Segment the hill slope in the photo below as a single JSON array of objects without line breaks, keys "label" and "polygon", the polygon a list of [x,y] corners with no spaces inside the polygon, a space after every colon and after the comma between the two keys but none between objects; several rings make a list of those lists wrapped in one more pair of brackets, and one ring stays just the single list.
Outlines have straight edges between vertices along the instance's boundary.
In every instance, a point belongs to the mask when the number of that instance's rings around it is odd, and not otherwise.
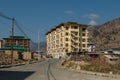
[{"label": "hill slope", "polygon": [[118,19],[115,19],[104,24],[97,27],[95,27],[89,28],[89,32],[90,40],[94,42],[96,46],[96,50],[101,50],[115,48],[120,48],[120,18],[116,18]]},{"label": "hill slope", "polygon": [[[32,43],[31,41],[30,48],[31,52],[36,51],[38,51],[38,43]],[[42,41],[44,42],[40,42],[39,45],[41,51],[46,52],[46,42]]]}]

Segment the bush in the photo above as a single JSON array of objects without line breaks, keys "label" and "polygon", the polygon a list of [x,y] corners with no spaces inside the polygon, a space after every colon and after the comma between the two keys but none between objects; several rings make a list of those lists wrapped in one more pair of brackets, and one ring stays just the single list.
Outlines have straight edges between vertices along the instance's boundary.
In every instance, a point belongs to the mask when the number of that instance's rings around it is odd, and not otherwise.
[{"label": "bush", "polygon": [[[92,60],[89,65],[85,65],[81,66],[81,69],[91,71],[98,72],[109,73],[111,71],[115,74],[120,74],[120,64],[115,64],[111,65],[104,62],[99,61],[101,60],[95,59],[94,61]],[[117,66],[116,67],[116,65],[117,65]]]}]

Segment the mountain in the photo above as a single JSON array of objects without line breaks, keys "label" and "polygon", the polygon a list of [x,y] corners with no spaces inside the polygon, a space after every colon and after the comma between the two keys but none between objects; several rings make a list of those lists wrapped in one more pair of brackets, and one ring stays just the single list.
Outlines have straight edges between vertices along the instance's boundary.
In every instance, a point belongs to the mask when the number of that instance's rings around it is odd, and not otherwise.
[{"label": "mountain", "polygon": [[[31,52],[36,51],[38,51],[38,43],[35,43],[31,42],[30,47]],[[44,42],[40,42],[39,44],[40,50],[43,50],[41,51],[46,52],[46,42],[42,41]]]},{"label": "mountain", "polygon": [[114,48],[120,48],[120,18],[116,18],[118,19],[115,19],[111,21],[109,21],[105,23],[102,25],[101,25],[94,27],[89,27],[88,29],[89,33],[89,37],[90,41],[94,42],[96,47],[96,50],[102,50]]}]

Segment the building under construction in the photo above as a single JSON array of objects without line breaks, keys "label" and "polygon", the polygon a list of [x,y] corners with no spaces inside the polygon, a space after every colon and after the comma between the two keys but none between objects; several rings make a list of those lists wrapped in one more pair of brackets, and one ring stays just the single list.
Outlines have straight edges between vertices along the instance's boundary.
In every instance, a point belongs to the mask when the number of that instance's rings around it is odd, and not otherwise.
[{"label": "building under construction", "polygon": [[3,45],[6,46],[11,46],[12,43],[14,47],[15,46],[21,46],[27,50],[25,51],[30,51],[30,39],[28,38],[23,37],[25,36],[14,36],[12,41],[12,36],[8,37],[10,38],[3,38]]}]

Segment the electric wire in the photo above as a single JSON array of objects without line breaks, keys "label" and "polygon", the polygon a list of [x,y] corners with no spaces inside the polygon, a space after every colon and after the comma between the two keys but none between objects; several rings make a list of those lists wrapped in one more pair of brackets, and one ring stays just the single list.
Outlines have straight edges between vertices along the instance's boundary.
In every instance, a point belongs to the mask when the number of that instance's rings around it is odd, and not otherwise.
[{"label": "electric wire", "polygon": [[18,23],[16,19],[15,21],[15,24],[17,28],[21,31],[26,38],[30,38],[28,36],[22,29]]},{"label": "electric wire", "polygon": [[0,16],[6,19],[11,20],[12,20],[12,18],[7,16],[1,12],[0,11]]},{"label": "electric wire", "polygon": [[[25,37],[28,38],[29,38],[27,34],[26,34],[18,23],[16,19],[15,18],[15,23],[16,27],[21,31],[19,32],[22,32]],[[9,20],[13,20],[14,18],[9,17],[4,14],[1,12],[0,11],[0,16],[4,18]],[[31,42],[35,45],[36,45],[34,41],[31,40]]]}]

